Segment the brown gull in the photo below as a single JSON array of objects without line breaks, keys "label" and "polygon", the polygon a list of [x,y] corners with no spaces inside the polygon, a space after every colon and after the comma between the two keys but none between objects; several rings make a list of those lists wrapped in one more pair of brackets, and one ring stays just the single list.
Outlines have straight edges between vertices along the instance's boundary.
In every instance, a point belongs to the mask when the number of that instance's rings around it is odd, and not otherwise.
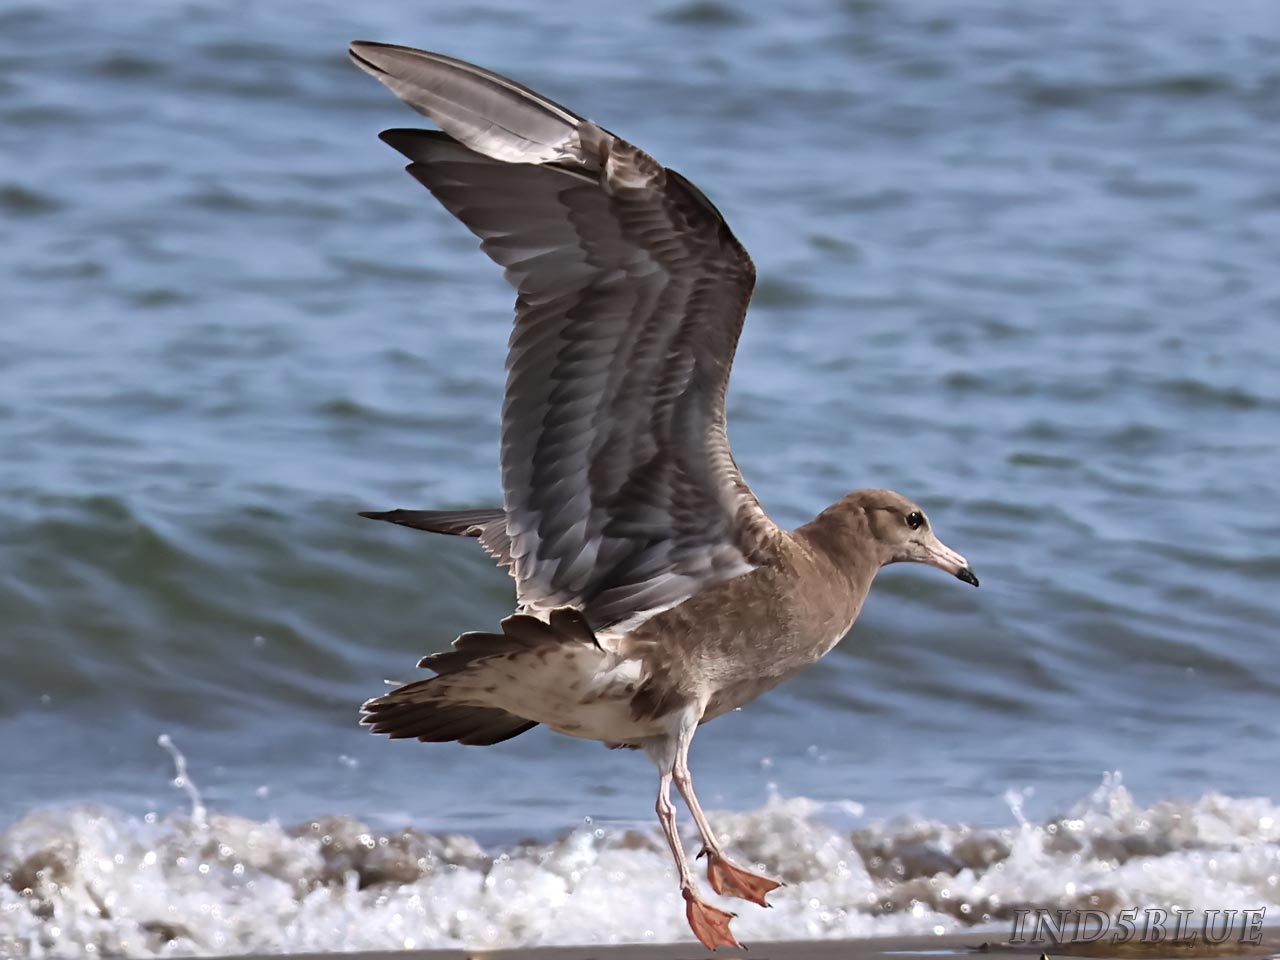
[{"label": "brown gull", "polygon": [[921,508],[896,492],[867,488],[849,494],[798,529],[786,532],[772,522],[738,471],[726,436],[724,392],[755,277],[753,263],[714,206],[693,184],[628,142],[510,79],[447,56],[393,45],[356,41],[350,51],[354,61],[442,130],[392,129],[380,137],[410,160],[407,170],[475,234],[518,292],[501,428],[502,508],[362,514],[430,531],[474,537],[516,580],[517,609],[494,633],[463,633],[449,649],[419,662],[436,673],[365,703],[364,722],[390,737],[489,746],[543,724],[562,734],[645,750],[660,771],[657,814],[673,855],[691,929],[705,947],[737,946],[726,913],[701,898],[681,843],[668,790],[674,782],[700,831],[713,890],[762,905],[779,882],[747,870],[728,857],[695,796],[687,758],[696,727],[752,700],[821,658],[850,630],[880,566],[907,561],[931,564],[977,587],[966,559],[940,542]]}]

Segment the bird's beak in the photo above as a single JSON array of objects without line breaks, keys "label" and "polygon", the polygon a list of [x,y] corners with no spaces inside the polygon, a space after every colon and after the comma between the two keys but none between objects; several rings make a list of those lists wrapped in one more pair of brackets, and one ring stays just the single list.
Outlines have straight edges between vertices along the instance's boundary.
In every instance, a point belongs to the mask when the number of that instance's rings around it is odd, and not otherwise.
[{"label": "bird's beak", "polygon": [[979,587],[979,581],[970,567],[966,558],[939,541],[935,536],[931,536],[930,541],[925,546],[925,562],[942,570],[954,576],[958,579],[975,587]]}]

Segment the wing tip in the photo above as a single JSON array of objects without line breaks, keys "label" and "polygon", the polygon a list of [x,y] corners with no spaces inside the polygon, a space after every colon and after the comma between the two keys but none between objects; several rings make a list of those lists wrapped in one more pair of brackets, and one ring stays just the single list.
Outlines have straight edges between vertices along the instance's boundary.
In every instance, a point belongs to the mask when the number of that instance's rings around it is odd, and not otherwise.
[{"label": "wing tip", "polygon": [[348,46],[348,56],[359,68],[375,76],[385,73],[372,59],[376,55],[375,51],[388,45],[373,41],[356,40],[350,42]]},{"label": "wing tip", "polygon": [[452,59],[441,55],[401,45],[386,43],[378,41],[354,40],[348,44],[348,56],[359,68],[385,83],[393,76],[397,60],[403,65],[410,60],[448,61]]},{"label": "wing tip", "polygon": [[430,159],[432,154],[423,152],[430,149],[429,145],[452,144],[461,148],[457,140],[443,131],[406,127],[395,127],[380,131],[377,136],[381,141],[416,163]]}]

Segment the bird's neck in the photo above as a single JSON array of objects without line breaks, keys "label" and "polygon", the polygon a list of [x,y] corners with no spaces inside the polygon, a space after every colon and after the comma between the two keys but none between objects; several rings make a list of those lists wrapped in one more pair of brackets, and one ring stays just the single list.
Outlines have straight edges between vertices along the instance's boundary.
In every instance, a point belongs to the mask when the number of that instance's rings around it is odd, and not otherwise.
[{"label": "bird's neck", "polygon": [[860,607],[877,572],[883,564],[879,545],[872,535],[864,511],[843,509],[843,504],[836,504],[821,513],[811,521],[794,531],[793,535],[808,547],[817,562],[828,569],[830,577],[846,585],[855,604]]}]

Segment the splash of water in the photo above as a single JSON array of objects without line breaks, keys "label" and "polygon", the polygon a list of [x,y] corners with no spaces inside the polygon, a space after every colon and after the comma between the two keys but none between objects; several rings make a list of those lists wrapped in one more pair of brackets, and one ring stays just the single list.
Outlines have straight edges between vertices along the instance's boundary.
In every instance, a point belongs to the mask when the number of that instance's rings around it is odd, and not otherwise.
[{"label": "splash of water", "polygon": [[189,774],[185,755],[181,752],[168,734],[158,735],[157,744],[168,753],[174,762],[175,774],[171,781],[173,786],[185,792],[190,802],[190,822],[200,829],[207,829],[207,809],[203,803],[201,793]]},{"label": "splash of water", "polygon": [[[589,823],[553,840],[485,850],[472,836],[373,830],[351,817],[337,816],[289,827],[206,810],[172,742],[179,784],[191,800],[190,813],[138,818],[94,808],[36,811],[0,835],[0,956],[91,953],[142,956],[533,945],[683,940],[689,938],[665,845],[656,832]],[[786,881],[771,910],[742,909],[734,931],[745,939],[845,938],[908,933],[940,933],[993,923],[1005,929],[1016,909],[1071,909],[1280,907],[1280,807],[1265,799],[1235,799],[1212,793],[1194,800],[1138,804],[1115,775],[1058,818],[1030,821],[1015,803],[1009,824],[992,828],[919,819],[863,824],[853,808],[777,796],[758,809],[717,814],[717,826],[743,859]]]}]

